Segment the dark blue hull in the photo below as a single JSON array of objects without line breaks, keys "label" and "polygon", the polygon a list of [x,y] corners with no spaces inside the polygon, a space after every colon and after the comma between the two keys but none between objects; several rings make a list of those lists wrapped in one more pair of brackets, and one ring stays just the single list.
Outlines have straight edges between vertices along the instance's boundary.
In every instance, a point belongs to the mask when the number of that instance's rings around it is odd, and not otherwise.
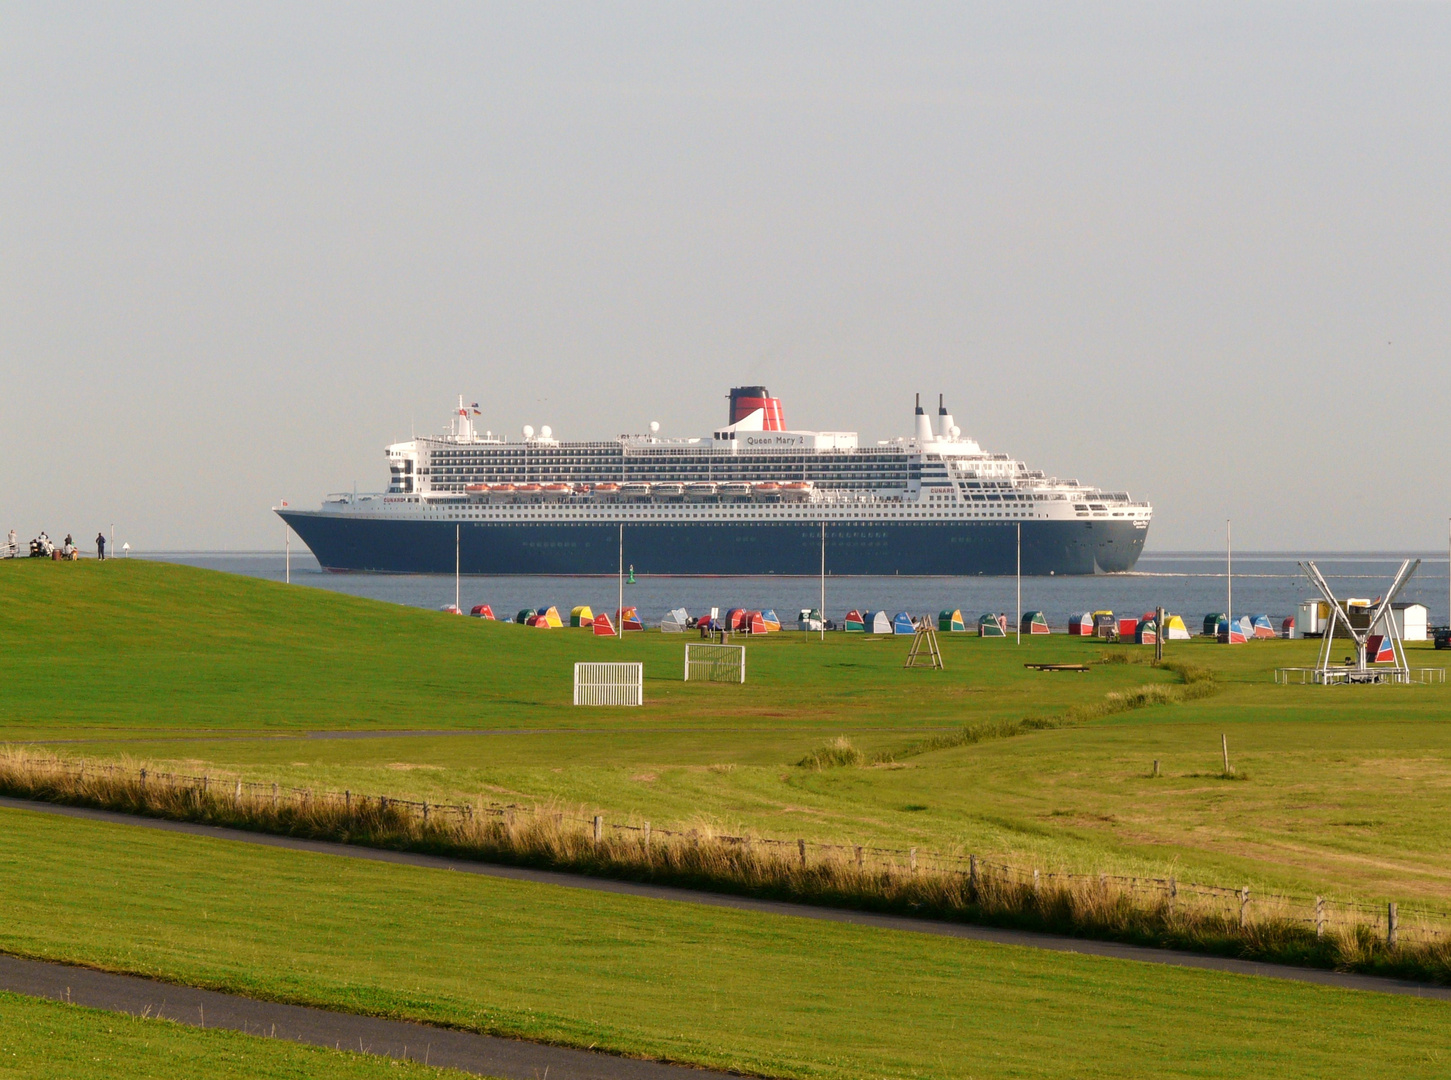
[{"label": "dark blue hull", "polygon": [[[649,523],[624,525],[624,559],[637,574],[706,576],[817,575],[821,567],[821,527],[814,523]],[[1017,555],[1014,522],[923,522],[899,523],[827,523],[826,570],[831,575],[878,576],[897,574],[927,576],[1003,575],[1015,573]],[[618,571],[619,525],[600,522],[496,523],[464,521],[460,525],[459,561],[462,573],[472,575],[609,575]],[[389,519],[291,510],[279,513],[328,570],[394,573],[452,573],[455,565],[455,522]],[[1022,573],[1080,575],[1131,569],[1141,553],[1148,530],[1125,521],[1039,521],[1022,522]]]}]

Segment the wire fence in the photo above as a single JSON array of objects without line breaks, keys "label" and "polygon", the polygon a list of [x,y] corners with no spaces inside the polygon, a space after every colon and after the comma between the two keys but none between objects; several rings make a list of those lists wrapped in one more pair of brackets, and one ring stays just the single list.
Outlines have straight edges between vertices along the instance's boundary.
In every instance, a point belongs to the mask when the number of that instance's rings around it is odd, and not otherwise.
[{"label": "wire fence", "polygon": [[[233,808],[252,825],[280,824],[280,815],[332,815],[344,822],[357,819],[385,820],[420,837],[451,838],[467,848],[488,827],[495,855],[512,840],[536,842],[541,831],[549,833],[557,850],[581,851],[609,843],[614,862],[635,856],[648,866],[674,851],[731,853],[761,867],[837,876],[886,888],[907,883],[945,883],[974,904],[991,895],[1003,902],[1038,903],[1069,897],[1105,908],[1117,905],[1171,919],[1192,916],[1246,932],[1270,923],[1313,931],[1315,936],[1370,937],[1386,946],[1451,943],[1451,912],[1430,904],[1251,889],[1250,885],[1231,887],[1167,877],[1075,872],[1020,865],[970,853],[735,834],[702,828],[659,828],[643,820],[611,821],[602,814],[479,799],[466,803],[443,803],[379,794],[285,786],[231,775],[192,774],[157,770],[141,766],[0,751],[0,789],[33,797],[67,797],[105,801],[103,789],[123,787],[137,795],[127,805],[142,805],[153,813],[184,812],[187,807]],[[720,865],[745,865],[740,858]]]}]

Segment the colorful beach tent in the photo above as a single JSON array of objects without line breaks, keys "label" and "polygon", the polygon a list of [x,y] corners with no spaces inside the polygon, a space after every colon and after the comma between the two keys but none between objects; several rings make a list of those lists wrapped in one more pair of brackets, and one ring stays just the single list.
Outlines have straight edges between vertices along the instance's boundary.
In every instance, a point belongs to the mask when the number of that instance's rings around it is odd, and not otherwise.
[{"label": "colorful beach tent", "polygon": [[644,627],[634,606],[627,606],[621,611],[617,613],[622,631],[643,631]]},{"label": "colorful beach tent", "polygon": [[882,610],[868,613],[866,620],[866,631],[875,634],[889,634],[893,633],[891,621]]},{"label": "colorful beach tent", "polygon": [[603,612],[594,617],[592,624],[593,632],[595,636],[615,636],[615,631],[609,615]]},{"label": "colorful beach tent", "polygon": [[767,632],[765,623],[761,611],[748,611],[744,617],[742,628],[745,632],[752,634],[763,634]]},{"label": "colorful beach tent", "polygon": [[1191,636],[1181,616],[1177,615],[1166,616],[1165,641],[1180,640],[1189,640]]},{"label": "colorful beach tent", "polygon": [[595,617],[591,608],[586,605],[575,606],[571,611],[570,624],[572,628],[587,628],[591,626]]},{"label": "colorful beach tent", "polygon": [[1211,613],[1205,615],[1203,622],[1203,636],[1217,636],[1220,634],[1220,624],[1227,621],[1227,615],[1223,613]]},{"label": "colorful beach tent", "polygon": [[1046,635],[1051,632],[1045,614],[1041,611],[1028,611],[1023,614],[1020,625],[1020,631],[1024,634],[1035,635],[1039,634]]},{"label": "colorful beach tent", "polygon": [[844,622],[846,632],[865,632],[865,618],[861,611],[854,609],[846,614]]},{"label": "colorful beach tent", "polygon": [[738,631],[744,629],[744,623],[748,613],[743,609],[737,608],[728,610],[724,623],[724,629],[731,631]]},{"label": "colorful beach tent", "polygon": [[964,620],[960,610],[955,609],[941,611],[938,620],[938,630],[945,632],[964,632],[966,629]]},{"label": "colorful beach tent", "polygon": [[494,620],[494,615],[489,605],[484,604],[474,606],[470,611],[471,616],[488,620]]},{"label": "colorful beach tent", "polygon": [[536,610],[526,608],[517,612],[514,620],[517,624],[526,625],[538,614]]},{"label": "colorful beach tent", "polygon": [[1217,640],[1221,643],[1235,644],[1247,642],[1243,624],[1238,620],[1233,620],[1223,616],[1217,626]]},{"label": "colorful beach tent", "polygon": [[821,612],[816,609],[800,609],[798,617],[798,629],[803,632],[810,631],[819,631],[823,629]]},{"label": "colorful beach tent", "polygon": [[912,616],[906,612],[899,612],[893,617],[892,624],[892,632],[895,634],[915,634],[916,628]]},{"label": "colorful beach tent", "polygon": [[1288,639],[1294,637],[1295,623],[1295,618],[1291,616],[1283,619],[1281,626],[1281,637]]},{"label": "colorful beach tent", "polygon": [[548,629],[552,628],[546,615],[540,612],[530,620],[528,625],[535,628]]},{"label": "colorful beach tent", "polygon": [[989,638],[1005,638],[1006,634],[1002,623],[997,615],[989,613],[978,617],[978,632],[980,637]]},{"label": "colorful beach tent", "polygon": [[1265,614],[1257,614],[1250,617],[1255,638],[1266,639],[1275,638],[1277,635],[1269,617]]},{"label": "colorful beach tent", "polygon": [[1374,663],[1390,663],[1396,660],[1391,640],[1387,635],[1368,635],[1367,642],[1367,661]]},{"label": "colorful beach tent", "polygon": [[686,609],[682,608],[669,610],[660,622],[660,630],[665,633],[681,633],[686,629],[689,619]]},{"label": "colorful beach tent", "polygon": [[1150,616],[1146,616],[1138,621],[1134,636],[1135,642],[1142,645],[1151,645],[1157,643],[1157,631],[1156,620]]},{"label": "colorful beach tent", "polygon": [[1122,641],[1129,641],[1134,639],[1141,619],[1137,617],[1119,617],[1116,621],[1116,629],[1118,638]]},{"label": "colorful beach tent", "polygon": [[773,609],[765,609],[760,613],[764,626],[766,632],[779,632],[781,629],[780,621]]},{"label": "colorful beach tent", "polygon": [[1068,630],[1070,636],[1092,636],[1094,632],[1094,619],[1092,613],[1076,613],[1070,616]]},{"label": "colorful beach tent", "polygon": [[1114,612],[1107,610],[1101,610],[1093,612],[1094,626],[1094,636],[1102,638],[1112,637],[1116,630]]},{"label": "colorful beach tent", "polygon": [[553,628],[562,628],[563,622],[556,607],[551,605],[539,610],[538,615],[545,620],[548,627]]},{"label": "colorful beach tent", "polygon": [[1251,616],[1245,615],[1237,618],[1238,626],[1246,641],[1253,640],[1256,636],[1254,622]]}]

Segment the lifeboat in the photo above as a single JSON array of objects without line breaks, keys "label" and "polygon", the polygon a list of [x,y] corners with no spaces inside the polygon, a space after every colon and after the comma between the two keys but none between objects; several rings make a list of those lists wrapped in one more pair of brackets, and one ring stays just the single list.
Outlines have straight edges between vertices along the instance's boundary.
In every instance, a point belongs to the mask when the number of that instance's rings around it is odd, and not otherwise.
[{"label": "lifeboat", "polygon": [[465,486],[465,492],[469,494],[482,494],[488,492],[490,488],[489,484],[479,483],[477,484],[470,484]]},{"label": "lifeboat", "polygon": [[619,490],[621,494],[628,496],[649,496],[651,489],[651,484],[644,482],[629,482],[620,485]]},{"label": "lifeboat", "polygon": [[621,489],[619,484],[607,482],[603,483],[595,484],[593,488],[593,494],[598,497],[611,497],[619,494]]},{"label": "lifeboat", "polygon": [[811,481],[792,481],[782,485],[782,494],[788,501],[798,501],[806,499],[812,487]]},{"label": "lifeboat", "polygon": [[771,481],[767,481],[755,484],[755,490],[758,494],[773,495],[781,492],[781,484]]},{"label": "lifeboat", "polygon": [[655,485],[655,490],[656,494],[664,496],[678,496],[684,493],[684,484],[677,482],[663,482]]},{"label": "lifeboat", "polygon": [[527,483],[515,486],[515,493],[522,495],[538,495],[541,491],[541,485],[534,483]]},{"label": "lifeboat", "polygon": [[554,497],[561,497],[569,495],[573,493],[573,489],[570,484],[562,483],[553,483],[544,485],[542,489],[544,494]]},{"label": "lifeboat", "polygon": [[513,495],[515,489],[513,484],[507,483],[490,485],[490,494],[496,497],[504,497]]},{"label": "lifeboat", "polygon": [[741,497],[748,496],[751,491],[751,484],[743,482],[725,482],[718,486],[719,495],[730,497]]},{"label": "lifeboat", "polygon": [[687,495],[692,498],[703,498],[713,496],[717,493],[718,485],[713,482],[694,482],[686,485],[685,491]]}]

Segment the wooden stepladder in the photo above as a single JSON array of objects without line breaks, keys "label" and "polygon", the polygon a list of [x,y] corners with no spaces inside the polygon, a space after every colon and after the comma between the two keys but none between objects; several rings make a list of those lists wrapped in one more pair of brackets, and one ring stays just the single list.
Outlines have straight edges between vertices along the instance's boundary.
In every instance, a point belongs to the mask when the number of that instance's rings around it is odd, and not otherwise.
[{"label": "wooden stepladder", "polygon": [[904,667],[909,669],[920,665],[936,670],[943,670],[944,666],[937,639],[936,632],[929,619],[920,619],[915,624],[914,638]]}]

